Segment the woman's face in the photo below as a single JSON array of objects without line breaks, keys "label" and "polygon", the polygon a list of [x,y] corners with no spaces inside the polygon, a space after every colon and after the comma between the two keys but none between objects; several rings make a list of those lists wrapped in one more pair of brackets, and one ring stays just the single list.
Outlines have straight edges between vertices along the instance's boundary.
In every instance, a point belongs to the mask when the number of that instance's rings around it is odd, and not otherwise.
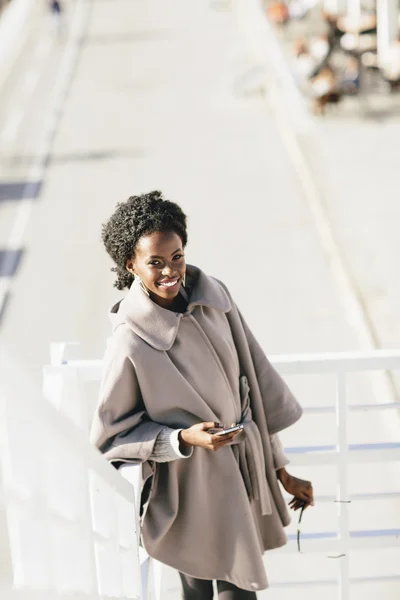
[{"label": "woman's face", "polygon": [[181,237],[173,232],[155,232],[141,237],[136,246],[134,256],[126,264],[127,269],[132,272],[140,278],[150,293],[154,301],[167,307],[179,293],[183,278],[186,271],[186,266]]}]

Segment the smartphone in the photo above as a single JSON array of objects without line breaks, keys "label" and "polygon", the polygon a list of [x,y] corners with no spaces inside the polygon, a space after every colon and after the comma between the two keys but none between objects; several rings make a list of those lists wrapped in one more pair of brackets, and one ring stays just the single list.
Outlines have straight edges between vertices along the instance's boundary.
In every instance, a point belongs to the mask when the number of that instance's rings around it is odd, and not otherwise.
[{"label": "smartphone", "polygon": [[210,429],[208,433],[214,434],[218,436],[223,436],[234,432],[243,430],[244,428],[243,424],[239,424],[232,427],[221,430]]}]

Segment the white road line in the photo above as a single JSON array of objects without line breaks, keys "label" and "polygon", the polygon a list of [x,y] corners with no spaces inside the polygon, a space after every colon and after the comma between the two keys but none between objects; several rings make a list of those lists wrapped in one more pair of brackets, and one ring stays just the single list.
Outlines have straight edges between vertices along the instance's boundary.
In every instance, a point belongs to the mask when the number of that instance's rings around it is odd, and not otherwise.
[{"label": "white road line", "polygon": [[4,249],[9,250],[17,250],[21,249],[24,236],[32,212],[33,206],[32,198],[25,198],[24,200],[20,201],[17,212],[16,217],[13,222],[12,228],[9,235],[6,245]]},{"label": "white road line", "polygon": [[42,72],[38,69],[32,72],[28,72],[24,78],[21,85],[21,90],[25,96],[21,99],[25,102],[11,113],[11,117],[7,121],[6,126],[0,134],[0,142],[4,144],[8,144],[15,140],[24,118],[25,114],[25,106],[27,103],[26,96],[31,95],[39,81]]},{"label": "white road line", "polygon": [[[323,198],[314,178],[313,172],[304,155],[295,133],[287,118],[285,105],[280,94],[275,90],[269,90],[268,100],[275,116],[275,121],[302,188],[304,196],[313,219],[316,230],[322,247],[328,259],[330,268],[347,321],[355,333],[360,349],[365,350],[372,350],[380,347],[379,343],[375,336],[374,327],[363,300],[361,292],[356,284],[338,243],[335,238],[334,232],[325,208]],[[388,403],[394,400],[394,387],[390,375],[378,372],[369,374],[374,394],[378,402]],[[391,432],[392,437],[398,435],[397,422],[383,414],[382,418],[387,422],[387,427]]]},{"label": "white road line", "polygon": [[41,37],[40,41],[36,47],[34,54],[35,58],[37,58],[42,59],[48,55],[52,46],[52,38],[48,35],[46,36]]},{"label": "white road line", "polygon": [[13,111],[7,121],[5,127],[0,134],[0,143],[9,143],[15,138],[17,134],[24,117],[25,112],[23,107],[19,107]]},{"label": "white road line", "polygon": [[0,280],[0,316],[5,306],[10,287],[10,278],[8,277],[1,277]]},{"label": "white road line", "polygon": [[287,110],[287,118],[292,119],[297,129],[305,131],[311,126],[312,120],[307,109],[305,100],[288,68],[287,62],[273,29],[266,16],[261,3],[257,0],[234,0],[234,6],[238,24],[252,58],[256,65],[260,66],[263,73],[267,68],[268,74],[268,84],[276,87],[284,93]]},{"label": "white road line", "polygon": [[[18,204],[16,215],[11,231],[6,244],[2,249],[6,250],[22,249],[26,230],[29,222],[33,207],[33,197],[36,191],[36,182],[43,179],[46,166],[46,159],[50,152],[64,101],[66,96],[80,48],[79,40],[84,30],[87,19],[89,15],[90,3],[78,0],[75,8],[70,35],[61,62],[56,81],[49,104],[50,110],[46,113],[50,115],[45,126],[41,143],[33,163],[28,174],[28,181],[23,190],[22,199]],[[12,278],[5,277],[0,279],[0,301],[4,302],[12,286]]]},{"label": "white road line", "polygon": [[27,29],[32,18],[34,9],[36,4],[35,0],[25,0],[18,2],[14,2],[8,6],[1,18],[0,27],[1,49],[0,89],[7,80],[16,61],[22,53],[27,39]]},{"label": "white road line", "polygon": [[[313,170],[306,158],[297,137],[306,132],[310,139],[314,134],[316,141],[318,136],[315,130],[315,120],[306,113],[304,103],[298,91],[294,94],[294,83],[272,27],[268,23],[258,0],[236,0],[236,7],[240,21],[239,23],[255,58],[263,61],[269,68],[265,83],[266,99],[275,117],[275,122],[299,180],[319,238],[329,262],[329,266],[348,322],[355,333],[360,349],[369,350],[379,348],[379,342],[376,338],[375,331],[360,291],[352,275],[342,251],[336,240],[333,228],[325,209],[323,197],[314,177]],[[381,373],[371,374],[371,381],[376,398],[381,402],[391,402],[394,397],[394,385],[389,375]],[[388,420],[388,426],[395,433],[393,421]]]},{"label": "white road line", "polygon": [[276,118],[275,121],[291,161],[296,172],[313,219],[322,246],[329,260],[329,264],[341,298],[347,318],[356,333],[361,349],[371,349],[377,346],[367,314],[336,239],[330,221],[326,213],[321,193],[315,181],[313,171],[305,157],[298,141],[297,133],[306,131],[309,137],[316,136],[313,125],[313,119],[305,114],[304,102],[292,79],[280,46],[275,38],[275,34],[264,15],[258,0],[237,0],[237,8],[241,27],[255,57],[259,60],[264,60],[269,68],[266,77],[265,87],[267,100]]},{"label": "white road line", "polygon": [[317,186],[311,169],[302,151],[295,134],[286,117],[286,111],[280,95],[274,90],[269,89],[268,94],[268,100],[276,117],[276,121],[280,134],[300,182],[312,216],[322,246],[328,258],[330,267],[339,290],[339,294],[349,322],[356,332],[361,348],[366,350],[376,348],[376,341],[373,334],[358,292],[355,286],[339,247],[335,239],[331,224],[324,208],[320,191]]},{"label": "white road line", "polygon": [[[39,81],[42,72],[38,65],[34,70],[27,73],[23,79],[20,90],[17,90],[18,97],[18,101],[21,101],[21,91],[24,97],[22,98],[23,104],[19,105],[18,108],[13,108],[11,116],[7,121],[5,128],[0,133],[0,143],[11,143],[16,137],[23,120],[25,112],[26,100],[26,96],[33,93]],[[42,48],[40,54],[37,52],[34,53],[35,56],[39,55],[43,58],[49,51],[51,46],[45,38],[38,44],[38,48]]]},{"label": "white road line", "polygon": [[32,94],[38,82],[41,75],[41,71],[37,68],[35,71],[31,71],[27,73],[22,82],[21,88],[23,93],[28,95]]}]

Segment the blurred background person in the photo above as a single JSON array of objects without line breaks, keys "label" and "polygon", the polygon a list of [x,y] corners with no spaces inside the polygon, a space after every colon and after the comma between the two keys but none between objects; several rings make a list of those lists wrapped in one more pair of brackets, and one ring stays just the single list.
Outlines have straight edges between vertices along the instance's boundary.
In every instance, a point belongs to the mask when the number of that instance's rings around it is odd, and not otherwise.
[{"label": "blurred background person", "polygon": [[382,73],[384,78],[390,86],[391,91],[394,91],[400,89],[400,38],[398,38],[392,45],[388,52],[387,56],[382,66]]},{"label": "blurred background person", "polygon": [[289,12],[288,5],[284,2],[280,0],[273,0],[268,3],[266,11],[267,16],[271,22],[275,25],[282,26],[288,23],[290,17]]},{"label": "blurred background person", "polygon": [[53,26],[56,33],[59,37],[63,33],[64,23],[64,8],[60,0],[49,0],[49,8],[51,17],[53,22]]},{"label": "blurred background person", "polygon": [[332,49],[332,44],[329,36],[326,32],[322,34],[312,38],[310,44],[310,50],[311,54],[314,58],[318,64],[320,64],[327,59]]},{"label": "blurred background person", "polygon": [[360,89],[360,62],[355,56],[350,56],[347,60],[344,67],[343,71],[342,80],[342,90],[344,94],[349,95],[357,94]]},{"label": "blurred background person", "polygon": [[296,41],[295,52],[295,66],[296,72],[300,78],[304,79],[308,79],[314,72],[317,66],[318,62],[312,54],[310,50],[310,46],[307,38],[301,37]]},{"label": "blurred background person", "polygon": [[339,84],[337,74],[331,65],[327,64],[312,78],[310,86],[313,99],[312,105],[314,114],[321,115],[325,113],[326,106],[329,104],[336,104],[340,101]]}]

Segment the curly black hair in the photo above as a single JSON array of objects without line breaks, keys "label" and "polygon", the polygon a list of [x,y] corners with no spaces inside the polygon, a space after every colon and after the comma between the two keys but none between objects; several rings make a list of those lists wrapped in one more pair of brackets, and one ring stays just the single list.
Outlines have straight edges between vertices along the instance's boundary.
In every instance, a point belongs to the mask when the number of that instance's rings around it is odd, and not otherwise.
[{"label": "curly black hair", "polygon": [[133,256],[137,243],[142,236],[158,231],[166,232],[171,231],[179,235],[185,248],[187,242],[187,221],[186,216],[182,210],[176,203],[163,199],[161,191],[153,191],[139,196],[130,196],[126,202],[117,203],[115,212],[102,226],[102,240],[107,252],[117,266],[110,269],[118,274],[114,286],[119,289],[130,288],[134,279],[133,275],[126,270],[126,262]]}]

